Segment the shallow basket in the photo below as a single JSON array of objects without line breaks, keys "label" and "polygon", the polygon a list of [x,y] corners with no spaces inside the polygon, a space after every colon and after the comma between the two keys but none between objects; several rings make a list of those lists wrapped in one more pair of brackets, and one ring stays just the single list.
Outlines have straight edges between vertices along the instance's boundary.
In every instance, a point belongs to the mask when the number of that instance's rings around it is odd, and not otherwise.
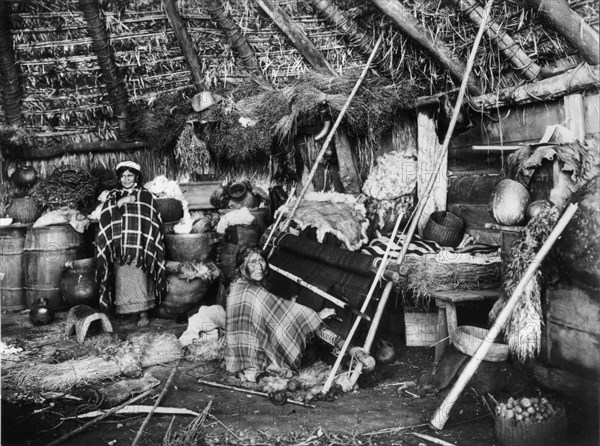
[{"label": "shallow basket", "polygon": [[434,211],[431,215],[423,231],[423,236],[425,239],[435,241],[440,245],[446,247],[455,247],[459,245],[462,240],[464,233],[464,222],[460,217],[452,213],[445,211]]},{"label": "shallow basket", "polygon": [[495,435],[498,442],[499,446],[563,446],[566,442],[568,422],[566,415],[563,409],[562,413],[541,421],[532,423],[524,423],[502,417],[496,417],[495,422]]},{"label": "shallow basket", "polygon": [[[474,356],[478,348],[488,333],[488,330],[479,327],[462,325],[464,326],[458,326],[451,340],[456,349],[469,356]],[[507,344],[493,343],[483,359],[492,362],[499,362],[507,360],[510,352]]]}]

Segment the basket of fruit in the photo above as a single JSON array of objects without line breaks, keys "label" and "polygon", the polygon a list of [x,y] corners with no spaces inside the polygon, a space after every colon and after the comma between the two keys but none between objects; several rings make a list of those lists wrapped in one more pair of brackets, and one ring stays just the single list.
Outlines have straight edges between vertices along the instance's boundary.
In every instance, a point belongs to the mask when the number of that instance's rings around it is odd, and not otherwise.
[{"label": "basket of fruit", "polygon": [[528,398],[524,397],[516,400],[511,397],[506,403],[500,403],[496,406],[495,429],[495,434],[500,446],[558,446],[564,444],[567,432],[567,418],[564,408],[556,403],[552,403],[544,397],[539,398],[535,397]]}]

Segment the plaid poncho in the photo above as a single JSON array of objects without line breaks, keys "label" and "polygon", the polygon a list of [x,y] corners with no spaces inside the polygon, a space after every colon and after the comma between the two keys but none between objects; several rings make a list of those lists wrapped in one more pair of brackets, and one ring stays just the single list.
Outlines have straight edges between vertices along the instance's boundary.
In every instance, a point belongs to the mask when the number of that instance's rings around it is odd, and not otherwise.
[{"label": "plaid poncho", "polygon": [[[159,304],[166,290],[166,281],[163,236],[161,229],[162,222],[159,214],[156,209],[154,196],[149,191],[136,186],[132,191],[117,189],[111,192],[103,206],[99,220],[99,230],[96,241],[97,259],[97,278],[100,284],[100,306],[105,309],[109,309],[114,301],[114,270],[113,266],[116,261],[121,265],[132,264],[146,272],[154,280],[157,304]],[[137,196],[135,202],[118,207],[117,203],[119,199],[130,194]]]},{"label": "plaid poncho", "polygon": [[236,372],[251,368],[265,370],[270,364],[278,368],[297,368],[307,341],[321,323],[321,319],[316,312],[309,308],[273,295],[264,288],[245,279],[239,278],[231,284],[226,306],[226,338],[225,361],[226,369],[230,372]]}]

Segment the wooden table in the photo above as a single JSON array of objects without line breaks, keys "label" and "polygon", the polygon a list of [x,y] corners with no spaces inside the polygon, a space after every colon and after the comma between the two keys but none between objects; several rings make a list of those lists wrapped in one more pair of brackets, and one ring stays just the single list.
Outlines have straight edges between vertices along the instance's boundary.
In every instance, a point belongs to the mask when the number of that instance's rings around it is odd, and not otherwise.
[{"label": "wooden table", "polygon": [[438,309],[437,330],[437,340],[435,352],[435,362],[438,362],[450,340],[453,339],[457,325],[457,320],[456,305],[464,305],[472,302],[495,301],[500,297],[500,289],[487,289],[485,290],[450,290],[431,293],[431,297],[435,299],[436,305]]}]

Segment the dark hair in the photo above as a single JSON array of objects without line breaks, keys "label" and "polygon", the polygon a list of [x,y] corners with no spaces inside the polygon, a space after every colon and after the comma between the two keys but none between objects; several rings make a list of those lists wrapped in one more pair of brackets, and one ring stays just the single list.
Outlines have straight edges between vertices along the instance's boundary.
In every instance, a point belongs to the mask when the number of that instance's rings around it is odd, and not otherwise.
[{"label": "dark hair", "polygon": [[249,244],[241,247],[238,251],[236,258],[236,269],[240,270],[239,269],[243,264],[245,260],[249,256],[254,253],[259,254],[267,262],[267,256],[265,252],[258,244],[254,243]]},{"label": "dark hair", "polygon": [[126,172],[130,172],[136,175],[136,183],[138,186],[143,184],[141,172],[131,167],[125,166],[121,166],[116,170],[116,174],[118,179]]}]

